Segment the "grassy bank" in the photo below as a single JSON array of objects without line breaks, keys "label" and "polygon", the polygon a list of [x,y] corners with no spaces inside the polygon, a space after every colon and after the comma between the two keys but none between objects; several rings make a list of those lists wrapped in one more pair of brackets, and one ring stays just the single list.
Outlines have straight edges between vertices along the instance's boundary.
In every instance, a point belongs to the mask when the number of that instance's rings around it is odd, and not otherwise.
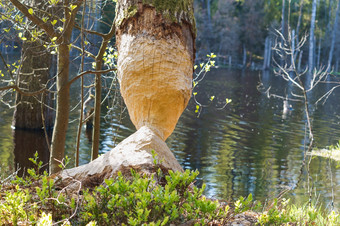
[{"label": "grassy bank", "polygon": [[254,225],[340,225],[340,218],[338,212],[325,212],[321,209],[311,205],[297,206],[291,204],[285,199],[273,200],[264,206],[260,203],[253,200],[251,194],[246,198],[242,197],[235,202],[228,203],[209,199],[202,195],[205,187],[198,188],[193,184],[198,172],[188,170],[182,173],[162,170],[155,165],[155,173],[148,175],[141,175],[133,170],[127,175],[119,174],[113,178],[105,180],[102,185],[92,188],[83,188],[80,183],[70,187],[59,187],[57,182],[52,179],[45,173],[41,176],[37,173],[42,164],[37,158],[31,159],[35,164],[37,168],[28,170],[28,174],[24,179],[15,175],[2,181],[0,189],[0,225],[50,225],[54,224],[63,225],[171,225],[227,225],[233,222],[241,223],[246,221]]}]

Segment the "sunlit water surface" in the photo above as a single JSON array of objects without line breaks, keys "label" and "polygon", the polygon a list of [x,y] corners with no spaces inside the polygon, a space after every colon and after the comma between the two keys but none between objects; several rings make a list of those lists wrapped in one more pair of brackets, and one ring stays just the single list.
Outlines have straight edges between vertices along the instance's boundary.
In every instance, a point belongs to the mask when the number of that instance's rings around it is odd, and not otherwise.
[{"label": "sunlit water surface", "polygon": [[[263,201],[270,200],[285,192],[285,197],[290,198],[295,202],[302,203],[308,201],[309,195],[308,190],[312,190],[312,200],[321,203],[326,207],[330,207],[333,199],[335,208],[340,208],[340,169],[334,161],[321,157],[314,157],[310,164],[310,183],[308,183],[308,175],[307,166],[303,164],[305,145],[305,126],[306,120],[302,104],[298,102],[291,102],[293,110],[283,115],[283,103],[281,99],[273,98],[268,98],[267,94],[259,91],[261,82],[265,88],[271,87],[270,92],[276,94],[285,96],[295,89],[286,84],[284,80],[268,73],[235,71],[220,69],[216,69],[209,73],[205,80],[197,86],[197,98],[202,104],[207,105],[200,113],[199,118],[195,111],[195,104],[192,99],[182,115],[173,134],[168,138],[167,143],[184,169],[196,169],[200,171],[198,183],[206,183],[206,195],[210,197],[229,200],[233,200],[252,193],[255,199]],[[43,134],[32,135],[15,134],[10,127],[12,111],[0,104],[0,156],[2,165],[11,170],[16,168],[15,164],[25,157],[24,153],[29,149],[36,149],[46,162],[49,157],[44,150],[40,150],[44,143]],[[316,146],[322,148],[336,143],[340,138],[340,110],[338,98],[340,91],[336,90],[329,98],[324,105],[311,106],[311,112]],[[104,118],[107,109],[103,108],[103,120],[102,118],[100,152],[105,153],[114,147],[121,141],[135,131],[126,111],[121,114],[121,107],[114,110],[112,119]],[[70,123],[67,139],[67,155],[72,158],[70,167],[74,162],[75,139],[77,131],[77,120]],[[80,161],[83,165],[89,161],[91,144],[84,130],[81,139]],[[311,100],[317,100],[330,86],[323,85],[310,95]],[[230,105],[221,110],[226,98],[233,99]],[[78,118],[78,111],[74,111],[71,115],[71,120]],[[215,96],[214,101],[210,101],[210,96]]]}]

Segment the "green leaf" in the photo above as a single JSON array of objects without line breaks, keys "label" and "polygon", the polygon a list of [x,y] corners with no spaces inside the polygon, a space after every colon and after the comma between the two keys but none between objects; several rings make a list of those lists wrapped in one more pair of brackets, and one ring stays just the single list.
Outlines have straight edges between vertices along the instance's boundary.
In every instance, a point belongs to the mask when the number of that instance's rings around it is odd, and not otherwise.
[{"label": "green leaf", "polygon": [[215,97],[216,96],[211,96],[210,99],[210,101],[213,101]]},{"label": "green leaf", "polygon": [[54,20],[50,23],[54,26],[57,22],[57,20]]},{"label": "green leaf", "polygon": [[78,6],[76,5],[71,4],[69,8],[70,8],[71,12],[72,11]]},{"label": "green leaf", "polygon": [[33,15],[33,9],[31,7],[29,10],[28,8],[28,13],[32,15]]},{"label": "green leaf", "polygon": [[226,99],[226,103],[228,104],[232,102],[232,100],[227,98]]}]

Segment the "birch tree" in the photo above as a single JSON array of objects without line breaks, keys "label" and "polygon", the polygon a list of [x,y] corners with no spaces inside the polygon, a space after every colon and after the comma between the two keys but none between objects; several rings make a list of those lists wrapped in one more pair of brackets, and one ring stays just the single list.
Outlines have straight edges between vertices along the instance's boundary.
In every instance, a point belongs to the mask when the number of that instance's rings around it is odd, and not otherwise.
[{"label": "birch tree", "polygon": [[314,54],[315,48],[314,35],[315,27],[316,9],[316,0],[313,0],[312,7],[311,21],[309,39],[309,49],[308,66],[308,72],[310,76],[312,75],[314,68]]},{"label": "birch tree", "polygon": [[331,65],[334,53],[334,49],[336,38],[336,34],[338,27],[338,23],[340,4],[340,0],[338,0],[338,6],[337,4],[336,14],[333,25],[332,35],[331,40],[331,44],[329,54],[327,66],[328,70],[332,69],[331,68]]}]

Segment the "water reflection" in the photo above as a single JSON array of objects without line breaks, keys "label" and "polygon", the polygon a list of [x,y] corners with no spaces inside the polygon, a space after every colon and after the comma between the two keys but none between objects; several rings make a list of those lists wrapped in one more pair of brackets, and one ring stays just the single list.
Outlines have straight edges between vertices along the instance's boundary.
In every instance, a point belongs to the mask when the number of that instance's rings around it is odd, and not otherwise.
[{"label": "water reflection", "polygon": [[[27,130],[17,129],[13,131],[14,155],[15,169],[18,173],[19,177],[23,175],[27,169],[31,168],[35,168],[35,166],[28,158],[33,158],[35,153],[37,152],[39,157],[39,161],[43,161],[43,166],[40,170],[41,172],[48,171],[49,153],[49,149],[45,135],[45,132],[42,130]],[[47,135],[49,144],[51,140],[51,131],[48,131]]]},{"label": "water reflection", "polygon": [[[287,195],[298,202],[308,201],[306,168],[301,165],[304,157],[305,124],[306,120],[301,102],[290,103],[293,109],[282,120],[283,106],[283,100],[270,98],[265,94],[258,91],[257,86],[261,81],[266,87],[271,86],[271,92],[283,96],[289,91],[295,88],[285,86],[284,81],[277,77],[251,72],[232,72],[225,70],[219,70],[212,73],[202,85],[197,95],[200,100],[208,100],[209,95],[215,95],[217,99],[223,100],[227,97],[233,100],[230,106],[222,111],[218,111],[212,107],[203,110],[199,119],[195,118],[193,102],[184,113],[173,135],[169,138],[168,142],[183,165],[187,168],[200,169],[200,177],[207,185],[206,195],[219,198],[234,199],[252,192],[256,199],[263,200],[274,197],[289,189],[296,189]],[[334,113],[340,111],[335,92],[334,97],[329,99],[326,105],[312,110],[315,133],[316,146],[323,147],[336,142],[340,137],[338,118]],[[311,161],[311,170],[314,186],[318,188],[319,202],[329,203],[331,185],[329,181],[329,175],[333,175],[333,184],[339,184],[340,173],[333,163],[325,171],[328,160],[317,157]],[[322,88],[312,95],[314,99],[321,93]],[[337,208],[340,204],[340,200],[335,200]],[[330,109],[325,111],[325,107]],[[323,163],[322,167],[319,163]]]},{"label": "water reflection", "polygon": [[[306,167],[302,165],[304,155],[305,125],[306,121],[302,102],[290,102],[293,110],[283,118],[283,99],[268,98],[265,93],[259,91],[257,87],[261,83],[266,87],[271,87],[271,93],[285,96],[295,89],[290,87],[280,78],[268,73],[232,71],[228,70],[213,70],[199,86],[197,97],[204,105],[210,103],[210,107],[203,109],[199,117],[194,113],[195,105],[192,100],[181,117],[173,134],[168,138],[167,143],[184,169],[196,169],[200,170],[199,181],[207,184],[206,195],[212,197],[226,199],[233,199],[253,193],[254,198],[262,201],[272,198],[289,189],[294,189],[286,194],[296,202],[303,202],[308,200],[308,188]],[[325,105],[311,106],[311,115],[313,119],[315,142],[318,147],[323,147],[336,143],[340,137],[340,109],[338,101],[340,90],[336,90],[329,98]],[[335,197],[340,197],[340,169],[336,167],[336,163],[320,157],[316,157],[311,161],[310,170],[313,186],[313,196],[327,207],[332,199],[332,180]],[[103,116],[100,139],[100,153],[104,153],[110,150],[125,138],[135,131],[126,111],[122,113],[119,106],[110,118],[104,118],[107,108],[103,108]],[[80,109],[76,109],[71,115],[67,141],[66,154],[72,158],[75,152],[75,140],[77,129],[77,119]],[[7,150],[13,150],[12,141],[8,141],[9,137],[7,133],[11,120],[7,118],[4,123],[0,121],[1,131],[5,131],[0,134],[0,155],[10,159],[11,154]],[[81,137],[80,158],[80,164],[84,164],[90,160],[91,138],[84,130]],[[327,90],[327,84],[317,90],[309,96],[315,100]],[[226,98],[232,99],[232,103],[222,110],[216,110],[225,103]],[[335,207],[340,208],[340,200],[335,198]],[[216,96],[213,102],[209,100],[212,95]]]}]

